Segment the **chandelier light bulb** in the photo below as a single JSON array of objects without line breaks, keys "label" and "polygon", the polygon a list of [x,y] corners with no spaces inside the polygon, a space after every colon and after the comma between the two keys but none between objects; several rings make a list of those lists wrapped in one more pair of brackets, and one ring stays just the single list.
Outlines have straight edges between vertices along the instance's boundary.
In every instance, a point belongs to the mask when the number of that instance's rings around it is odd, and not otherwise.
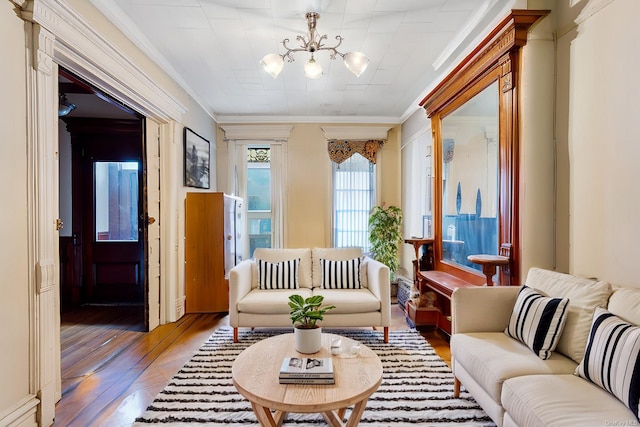
[{"label": "chandelier light bulb", "polygon": [[284,62],[283,57],[278,54],[266,54],[260,62],[265,70],[275,79],[279,74],[282,70],[284,66]]},{"label": "chandelier light bulb", "polygon": [[322,75],[322,68],[320,64],[316,62],[313,56],[311,56],[310,60],[305,64],[304,69],[304,70],[306,77],[314,79],[320,78]]},{"label": "chandelier light bulb", "polygon": [[366,69],[370,60],[367,56],[360,52],[355,51],[346,53],[343,58],[344,63],[347,69],[357,77],[359,77]]}]

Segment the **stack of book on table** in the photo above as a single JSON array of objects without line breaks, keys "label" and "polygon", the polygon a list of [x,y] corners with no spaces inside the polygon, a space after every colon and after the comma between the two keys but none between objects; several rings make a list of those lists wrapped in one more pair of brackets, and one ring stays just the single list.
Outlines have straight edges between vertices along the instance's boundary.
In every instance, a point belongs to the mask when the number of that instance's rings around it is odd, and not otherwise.
[{"label": "stack of book on table", "polygon": [[288,357],[284,359],[280,369],[279,380],[280,384],[335,384],[334,372],[331,358],[310,358]]}]

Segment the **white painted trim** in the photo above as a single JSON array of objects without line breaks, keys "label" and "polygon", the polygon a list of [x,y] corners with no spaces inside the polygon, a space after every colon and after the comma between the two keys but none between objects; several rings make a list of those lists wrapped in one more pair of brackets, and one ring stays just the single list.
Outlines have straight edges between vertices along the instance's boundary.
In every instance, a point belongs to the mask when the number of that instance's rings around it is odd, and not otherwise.
[{"label": "white painted trim", "polygon": [[294,125],[231,125],[226,124],[218,126],[224,131],[226,140],[257,140],[261,141],[270,140],[288,140],[292,129]]},{"label": "white painted trim", "polygon": [[37,408],[40,402],[38,398],[34,395],[28,395],[18,402],[12,407],[0,413],[0,425],[9,427],[14,426],[34,425],[37,420],[36,414]]},{"label": "white painted trim", "polygon": [[[417,131],[410,135],[405,138],[403,134],[401,145],[401,151],[408,145],[412,143],[416,140],[423,135],[430,133],[432,129],[430,121],[426,121]],[[434,145],[431,137],[430,136],[431,142],[430,146]]]},{"label": "white painted trim", "polygon": [[578,16],[574,21],[578,26],[599,12],[615,0],[590,0],[585,6]]},{"label": "white painted trim", "polygon": [[30,354],[30,393],[38,396],[37,419],[43,425],[53,425],[55,413],[55,404],[61,394],[60,363],[59,250],[59,235],[54,225],[58,214],[58,166],[56,153],[58,149],[57,139],[58,131],[57,102],[58,92],[57,88],[58,68],[52,57],[56,38],[47,30],[36,24],[25,23],[26,34],[27,106],[26,124],[27,128],[27,207],[30,227],[28,261],[30,268],[29,282]]},{"label": "white painted trim", "polygon": [[480,6],[476,10],[474,14],[472,14],[455,36],[444,49],[436,60],[432,64],[434,69],[438,70],[451,56],[462,44],[467,37],[476,29],[482,19],[486,17],[489,11],[500,0],[484,0]]},{"label": "white painted trim", "polygon": [[170,118],[179,119],[188,110],[180,101],[157,84],[129,57],[98,31],[64,0],[31,0],[22,14],[25,19],[39,24],[50,32],[56,39],[53,55],[56,62],[89,80],[92,85],[122,101],[143,114],[163,122]]},{"label": "white painted trim", "polygon": [[214,113],[210,106],[191,87],[183,78],[170,61],[160,53],[153,43],[141,32],[138,27],[115,2],[108,0],[90,0],[93,5],[101,12],[121,31],[139,48],[157,64],[175,81],[187,92],[212,119],[215,119]]},{"label": "white painted trim", "polygon": [[325,138],[329,140],[337,139],[358,140],[366,140],[370,139],[379,140],[387,140],[388,136],[388,132],[393,126],[321,126],[321,128],[325,134]]},{"label": "white painted trim", "polygon": [[217,115],[215,119],[217,123],[237,124],[246,123],[263,123],[267,124],[272,123],[348,123],[379,124],[377,123],[401,124],[401,118],[388,116],[335,116],[247,116],[225,115]]}]

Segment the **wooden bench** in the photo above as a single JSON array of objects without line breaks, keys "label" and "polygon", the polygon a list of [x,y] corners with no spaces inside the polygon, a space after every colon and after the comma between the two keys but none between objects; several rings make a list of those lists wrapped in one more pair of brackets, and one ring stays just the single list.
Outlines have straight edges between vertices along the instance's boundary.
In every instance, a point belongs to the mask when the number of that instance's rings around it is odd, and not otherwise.
[{"label": "wooden bench", "polygon": [[437,318],[437,322],[435,326],[450,336],[451,334],[451,297],[454,291],[459,288],[479,286],[442,271],[429,270],[419,272],[420,278],[420,290],[421,294],[425,292],[432,291],[436,294],[436,300],[434,304],[439,310],[439,314]]}]

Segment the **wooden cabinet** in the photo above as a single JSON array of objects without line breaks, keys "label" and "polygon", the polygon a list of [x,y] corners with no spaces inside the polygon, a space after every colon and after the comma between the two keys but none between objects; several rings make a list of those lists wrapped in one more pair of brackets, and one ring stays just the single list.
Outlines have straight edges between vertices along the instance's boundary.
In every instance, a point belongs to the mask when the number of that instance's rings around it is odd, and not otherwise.
[{"label": "wooden cabinet", "polygon": [[186,313],[223,312],[228,311],[228,271],[242,260],[244,227],[244,208],[242,199],[217,192],[219,193],[187,193],[186,202],[185,249]]}]

